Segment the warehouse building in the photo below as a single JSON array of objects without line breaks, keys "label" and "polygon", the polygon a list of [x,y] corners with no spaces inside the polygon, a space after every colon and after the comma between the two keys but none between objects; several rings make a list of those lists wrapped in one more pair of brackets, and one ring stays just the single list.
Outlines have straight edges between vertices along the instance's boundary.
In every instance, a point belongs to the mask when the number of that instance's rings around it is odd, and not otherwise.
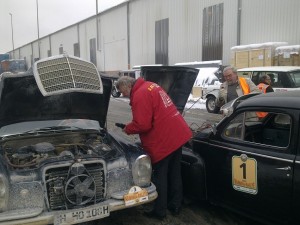
[{"label": "warehouse building", "polygon": [[156,64],[171,65],[182,62],[218,60],[222,60],[224,65],[231,63],[231,48],[235,46],[269,42],[285,42],[291,45],[300,45],[300,30],[298,24],[300,17],[299,11],[300,5],[300,0],[176,0],[126,0],[120,4],[96,15],[22,46],[9,53],[19,59],[25,59],[29,68],[37,59],[65,53],[83,58],[94,63],[100,71],[114,72],[129,69],[135,65]]}]

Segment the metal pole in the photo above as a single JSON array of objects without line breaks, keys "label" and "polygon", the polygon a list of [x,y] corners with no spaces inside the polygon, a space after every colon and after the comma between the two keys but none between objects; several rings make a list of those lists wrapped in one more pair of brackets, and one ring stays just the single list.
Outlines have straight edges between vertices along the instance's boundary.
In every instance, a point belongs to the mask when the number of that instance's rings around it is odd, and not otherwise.
[{"label": "metal pole", "polygon": [[11,17],[11,26],[12,38],[13,52],[13,58],[15,58],[14,53],[14,43],[13,30],[13,26],[12,17],[12,13],[9,13],[9,14]]},{"label": "metal pole", "polygon": [[96,38],[96,43],[97,41],[96,46],[96,50],[99,50],[100,49],[99,38],[99,31],[98,16],[98,0],[96,0],[96,33],[97,31]]},{"label": "metal pole", "polygon": [[242,0],[238,0],[238,4],[237,19],[237,45],[240,45],[241,37],[241,16],[242,4]]},{"label": "metal pole", "polygon": [[39,33],[39,19],[38,4],[38,0],[36,0],[37,14],[37,26],[38,40],[38,52],[39,56],[38,54],[39,58],[40,60],[40,42],[39,38],[40,40]]}]

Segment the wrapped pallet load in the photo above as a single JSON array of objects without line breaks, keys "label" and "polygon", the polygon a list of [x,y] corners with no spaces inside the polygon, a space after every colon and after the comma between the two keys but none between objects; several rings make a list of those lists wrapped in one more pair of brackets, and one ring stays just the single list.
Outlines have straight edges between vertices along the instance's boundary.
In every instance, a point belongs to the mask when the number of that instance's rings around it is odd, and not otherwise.
[{"label": "wrapped pallet load", "polygon": [[277,56],[278,58],[278,65],[281,66],[300,66],[300,45],[293,45],[291,46],[285,46],[277,47],[275,51],[276,58]]},{"label": "wrapped pallet load", "polygon": [[273,66],[277,65],[277,60],[275,54],[275,49],[280,46],[285,46],[289,44],[286,42],[267,42],[265,43],[251,44],[247,45],[235,46],[231,48],[231,65],[235,66],[237,69],[242,68],[250,67],[269,66]]},{"label": "wrapped pallet load", "polygon": [[237,69],[247,67],[249,66],[249,45],[238,45],[240,46],[235,46],[231,48],[231,65],[237,68]]}]

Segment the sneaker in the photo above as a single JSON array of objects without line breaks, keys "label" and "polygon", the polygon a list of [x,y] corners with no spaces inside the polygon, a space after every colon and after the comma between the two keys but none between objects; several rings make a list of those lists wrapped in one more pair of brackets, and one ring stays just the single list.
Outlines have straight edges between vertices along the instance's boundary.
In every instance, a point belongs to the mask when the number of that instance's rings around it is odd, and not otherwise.
[{"label": "sneaker", "polygon": [[146,217],[155,219],[160,220],[164,220],[166,217],[166,215],[160,215],[156,213],[152,210],[150,211],[145,211],[144,214]]}]

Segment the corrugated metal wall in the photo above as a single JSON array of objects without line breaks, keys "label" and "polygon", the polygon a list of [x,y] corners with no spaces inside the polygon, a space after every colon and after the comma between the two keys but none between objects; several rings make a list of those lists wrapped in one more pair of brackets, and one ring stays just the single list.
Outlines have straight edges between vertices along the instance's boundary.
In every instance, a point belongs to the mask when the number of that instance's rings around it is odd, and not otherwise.
[{"label": "corrugated metal wall", "polygon": [[300,0],[262,0],[250,0],[252,1],[242,0],[241,37],[241,44],[249,44],[267,42],[287,42],[292,45],[300,44],[300,28],[299,24],[300,20]]},{"label": "corrugated metal wall", "polygon": [[[71,26],[73,27],[68,27],[68,28],[61,31],[55,33],[51,35],[51,49],[52,55],[56,55],[59,54],[59,48],[63,47],[63,52],[65,52],[68,54],[73,55],[74,53],[73,44],[78,42],[77,27],[78,26]],[[48,52],[44,53],[47,54],[47,53]]]},{"label": "corrugated metal wall", "polygon": [[217,60],[221,60],[223,55],[222,56],[223,44],[223,28],[224,10],[223,3],[215,5],[211,6],[210,6],[203,9],[203,13],[202,34],[202,61]]},{"label": "corrugated metal wall", "polygon": [[99,46],[98,56],[100,57],[99,64],[98,68],[105,71],[110,71],[123,70],[128,68],[128,50],[127,27],[127,4],[124,4],[117,7],[112,10],[102,14],[98,17],[99,25],[99,30],[98,28],[100,45]]},{"label": "corrugated metal wall", "polygon": [[40,58],[43,58],[48,57],[48,50],[52,49],[50,47],[50,43],[49,36],[45,37],[40,39]]},{"label": "corrugated metal wall", "polygon": [[[201,1],[197,0],[150,0],[136,0],[130,2],[130,41],[131,65],[147,64],[151,64],[155,63],[155,40],[151,37],[155,37],[155,22],[164,19],[169,19],[169,53],[169,66],[179,62],[194,61],[202,61],[202,39],[203,9],[207,7],[225,2],[221,0],[205,0]],[[237,13],[236,0],[227,0],[226,2],[228,10],[230,14]],[[234,26],[232,33],[237,29]],[[230,18],[230,24],[233,24]],[[228,62],[230,57],[229,55],[228,55]]]},{"label": "corrugated metal wall", "polygon": [[[215,34],[222,38],[222,49],[215,49],[222,52],[222,59],[224,64],[230,64],[230,48],[237,45],[240,40],[240,45],[268,42],[287,42],[292,45],[300,43],[300,29],[298,25],[300,18],[299,10],[300,6],[299,0],[219,0],[131,0],[98,15],[98,49],[96,53],[97,66],[99,70],[112,71],[128,69],[135,65],[155,64],[157,50],[155,46],[155,25],[157,21],[168,20],[168,34],[160,38],[164,43],[162,47],[169,50],[164,55],[170,65],[180,62],[197,61],[203,61],[203,12],[205,8],[223,4],[223,32]],[[51,47],[52,55],[58,54],[61,46],[70,54],[74,54],[74,44],[80,41],[80,57],[90,61],[90,40],[97,38],[96,15],[41,39],[41,57],[46,57]],[[31,58],[37,58],[39,54],[37,40],[14,51],[21,58],[25,58],[28,62]],[[239,27],[238,12],[240,12],[241,18]],[[240,10],[237,9],[240,2]],[[212,32],[212,38],[216,38]]]}]

